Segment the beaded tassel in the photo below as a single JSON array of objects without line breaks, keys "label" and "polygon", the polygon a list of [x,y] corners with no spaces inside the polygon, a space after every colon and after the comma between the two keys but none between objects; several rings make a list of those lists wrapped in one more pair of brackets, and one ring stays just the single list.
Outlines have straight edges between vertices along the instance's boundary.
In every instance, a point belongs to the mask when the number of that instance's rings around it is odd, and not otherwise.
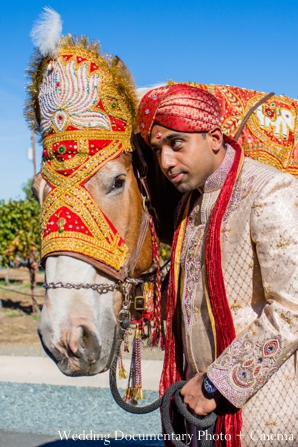
[{"label": "beaded tassel", "polygon": [[141,331],[139,327],[138,326],[136,330],[135,343],[136,354],[135,359],[135,384],[133,394],[133,398],[136,400],[143,400],[144,398],[144,394],[142,388],[142,380],[141,359],[141,342],[142,344],[141,335]]},{"label": "beaded tassel", "polygon": [[158,242],[153,219],[150,215],[150,226],[152,245],[152,258],[155,263],[157,267],[156,275],[155,292],[155,296],[153,324],[154,325],[152,334],[151,343],[152,347],[158,346],[162,351],[164,348],[164,334],[162,322],[161,309],[161,273],[159,251]]},{"label": "beaded tassel", "polygon": [[129,352],[129,341],[128,337],[129,333],[129,329],[128,328],[125,332],[124,337],[124,352],[130,353]]}]

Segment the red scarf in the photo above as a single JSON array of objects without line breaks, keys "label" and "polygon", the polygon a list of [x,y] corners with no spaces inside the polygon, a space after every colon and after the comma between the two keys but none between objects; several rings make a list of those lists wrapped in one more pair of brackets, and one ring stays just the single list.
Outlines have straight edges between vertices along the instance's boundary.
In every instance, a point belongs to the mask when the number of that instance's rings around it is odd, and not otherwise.
[{"label": "red scarf", "polygon": [[[216,334],[217,357],[228,347],[236,336],[234,325],[226,294],[221,259],[221,240],[220,235],[222,219],[227,208],[232,192],[243,162],[243,153],[239,144],[225,136],[225,141],[231,145],[236,152],[233,163],[213,209],[208,226],[206,241],[205,256],[207,283],[210,301],[215,324]],[[163,370],[160,385],[160,395],[175,381],[181,380],[183,374],[182,370],[183,362],[181,351],[174,329],[174,316],[177,304],[178,281],[177,276],[177,269],[180,262],[180,251],[188,217],[182,219],[183,214],[188,216],[190,199],[185,201],[180,214],[180,223],[174,234],[172,249],[172,259],[167,302],[167,326],[165,356]],[[242,422],[241,410],[237,409],[224,398],[218,408],[218,417],[215,430],[215,434],[223,433],[228,439],[222,441],[216,439],[216,447],[241,447],[241,437],[236,435],[241,432]]]}]

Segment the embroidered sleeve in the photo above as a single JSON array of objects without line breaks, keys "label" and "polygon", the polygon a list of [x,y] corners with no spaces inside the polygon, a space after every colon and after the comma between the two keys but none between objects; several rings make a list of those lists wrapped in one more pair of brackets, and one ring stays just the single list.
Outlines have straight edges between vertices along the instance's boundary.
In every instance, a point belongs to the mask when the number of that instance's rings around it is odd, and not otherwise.
[{"label": "embroidered sleeve", "polygon": [[261,270],[263,286],[266,303],[261,314],[252,324],[239,334],[231,344],[209,367],[207,371],[208,376],[221,393],[234,405],[240,408],[261,388],[298,347],[298,182],[293,176],[276,173],[257,195],[251,210],[251,238],[256,247],[256,251]]}]

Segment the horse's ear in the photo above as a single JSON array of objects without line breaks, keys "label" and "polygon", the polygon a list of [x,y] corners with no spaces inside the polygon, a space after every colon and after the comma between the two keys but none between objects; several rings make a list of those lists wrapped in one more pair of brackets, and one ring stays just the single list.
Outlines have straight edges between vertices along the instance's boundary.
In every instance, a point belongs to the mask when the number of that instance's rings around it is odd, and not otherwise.
[{"label": "horse's ear", "polygon": [[41,206],[43,202],[46,195],[51,191],[51,187],[49,185],[45,180],[42,175],[40,171],[39,173],[37,173],[33,179],[31,186],[31,188],[34,198],[38,201]]},{"label": "horse's ear", "polygon": [[123,61],[117,56],[115,56],[112,61],[112,65],[117,67],[122,74],[124,75],[128,82],[131,86],[135,87],[135,83],[133,77],[131,73]]}]

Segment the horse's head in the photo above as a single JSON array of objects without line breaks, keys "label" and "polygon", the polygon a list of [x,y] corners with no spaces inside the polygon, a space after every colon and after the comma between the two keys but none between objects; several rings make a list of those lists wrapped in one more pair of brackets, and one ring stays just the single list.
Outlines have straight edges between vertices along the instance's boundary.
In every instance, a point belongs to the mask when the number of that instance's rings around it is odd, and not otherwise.
[{"label": "horse's head", "polygon": [[[121,272],[107,269],[105,274],[105,265],[100,263],[94,258],[89,259],[82,254],[63,251],[47,255],[45,262],[46,280],[47,284],[55,283],[58,288],[47,288],[46,295],[38,331],[45,350],[55,361],[63,373],[69,375],[86,375],[100,373],[109,367],[114,351],[116,336],[118,314],[121,309],[122,294],[118,287],[118,279],[114,276]],[[127,271],[138,241],[142,220],[142,201],[132,167],[130,154],[123,154],[112,160],[99,170],[85,184],[86,191],[90,193],[99,208],[118,231],[128,249],[123,264]],[[151,253],[151,239],[149,233],[146,229],[145,240],[133,271],[135,277],[150,267],[152,258]],[[39,173],[34,180],[33,187],[42,204],[50,192],[49,186]],[[59,283],[74,285],[81,284],[85,287],[89,284],[105,285],[96,289],[90,288],[76,288],[59,287]],[[56,247],[59,249],[59,239]]]},{"label": "horse's head", "polygon": [[111,60],[100,55],[96,46],[88,44],[85,39],[75,41],[69,37],[61,39],[57,49],[57,38],[52,50],[39,55],[31,72],[30,101],[27,107],[28,114],[41,133],[44,147],[41,173],[34,180],[33,188],[42,206],[41,223],[42,257],[45,268],[47,289],[38,332],[45,350],[54,360],[63,373],[69,375],[92,375],[106,370],[110,365],[114,352],[118,315],[121,308],[122,295],[119,283],[127,274],[135,276],[150,267],[152,261],[150,232],[148,224],[148,216],[144,215],[142,199],[131,164],[132,138],[136,107],[133,87],[126,75],[123,63],[117,58]]}]

